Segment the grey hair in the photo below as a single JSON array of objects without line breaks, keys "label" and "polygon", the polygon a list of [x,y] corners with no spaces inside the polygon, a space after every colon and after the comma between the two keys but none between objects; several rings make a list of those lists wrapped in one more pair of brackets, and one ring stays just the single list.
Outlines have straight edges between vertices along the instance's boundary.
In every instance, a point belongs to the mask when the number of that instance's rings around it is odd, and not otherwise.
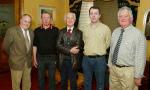
[{"label": "grey hair", "polygon": [[131,19],[133,22],[133,16],[131,8],[127,7],[128,6],[124,6],[120,8],[118,12],[118,17],[119,19],[119,15],[122,11],[127,10],[129,13]]},{"label": "grey hair", "polygon": [[66,20],[68,15],[71,14],[74,18],[76,21],[76,14],[72,12],[69,12],[65,14],[64,19],[65,20]]},{"label": "grey hair", "polygon": [[21,17],[21,19],[26,16],[30,17],[32,19],[31,15],[27,14],[23,14]]}]

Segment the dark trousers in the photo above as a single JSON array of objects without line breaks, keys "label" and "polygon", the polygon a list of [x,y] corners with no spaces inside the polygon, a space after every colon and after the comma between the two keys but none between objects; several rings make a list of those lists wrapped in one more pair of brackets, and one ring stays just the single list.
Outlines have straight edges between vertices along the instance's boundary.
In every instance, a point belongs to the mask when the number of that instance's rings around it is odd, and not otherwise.
[{"label": "dark trousers", "polygon": [[84,55],[82,64],[84,76],[84,90],[91,90],[92,78],[93,74],[95,75],[96,81],[96,85],[97,89],[95,90],[104,90],[105,78],[106,65],[106,61],[105,56],[98,57],[94,58],[90,58],[86,56],[85,57]]},{"label": "dark trousers", "polygon": [[61,70],[61,90],[67,90],[68,84],[68,80],[70,80],[70,82],[71,90],[77,90],[77,72],[76,71],[72,69],[72,64],[71,59],[65,59],[63,62]]},{"label": "dark trousers", "polygon": [[42,56],[44,55],[38,55],[37,58],[38,56],[37,60],[38,58],[38,66],[39,64],[38,69],[39,84],[39,90],[45,90],[45,72],[47,68],[48,71],[48,76],[49,86],[49,90],[56,90],[55,79],[56,65],[56,56],[54,55],[48,55]]}]

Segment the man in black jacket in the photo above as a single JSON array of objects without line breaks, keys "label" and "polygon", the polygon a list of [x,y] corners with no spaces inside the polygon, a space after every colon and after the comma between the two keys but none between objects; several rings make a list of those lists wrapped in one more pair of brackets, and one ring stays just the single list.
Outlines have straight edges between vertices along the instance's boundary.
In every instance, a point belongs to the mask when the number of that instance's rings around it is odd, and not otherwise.
[{"label": "man in black jacket", "polygon": [[77,90],[77,86],[76,79],[77,71],[76,73],[77,66],[79,55],[80,49],[81,51],[82,36],[82,32],[76,28],[74,26],[74,22],[75,24],[76,17],[75,13],[70,12],[66,14],[65,19],[67,26],[60,31],[57,42],[57,46],[60,54],[59,55],[59,65],[61,72],[61,89],[63,90],[67,90],[67,86],[68,78],[68,76],[70,80],[71,90]]}]

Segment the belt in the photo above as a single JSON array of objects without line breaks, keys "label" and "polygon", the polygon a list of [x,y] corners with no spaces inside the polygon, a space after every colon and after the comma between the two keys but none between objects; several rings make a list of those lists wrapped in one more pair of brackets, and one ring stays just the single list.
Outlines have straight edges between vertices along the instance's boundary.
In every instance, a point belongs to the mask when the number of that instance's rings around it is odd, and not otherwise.
[{"label": "belt", "polygon": [[43,57],[52,57],[57,56],[55,54],[45,55],[39,55],[38,53],[38,56]]},{"label": "belt", "polygon": [[98,58],[103,56],[105,55],[86,55],[87,57],[92,58]]},{"label": "belt", "polygon": [[119,68],[126,67],[130,67],[132,66],[121,65],[115,64],[115,66]]}]

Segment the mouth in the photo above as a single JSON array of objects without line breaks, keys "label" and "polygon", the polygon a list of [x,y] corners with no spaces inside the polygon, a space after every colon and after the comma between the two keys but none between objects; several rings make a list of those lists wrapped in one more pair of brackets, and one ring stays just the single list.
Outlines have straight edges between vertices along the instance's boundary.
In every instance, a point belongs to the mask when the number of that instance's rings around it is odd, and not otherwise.
[{"label": "mouth", "polygon": [[126,22],[126,20],[122,20],[121,22]]}]

